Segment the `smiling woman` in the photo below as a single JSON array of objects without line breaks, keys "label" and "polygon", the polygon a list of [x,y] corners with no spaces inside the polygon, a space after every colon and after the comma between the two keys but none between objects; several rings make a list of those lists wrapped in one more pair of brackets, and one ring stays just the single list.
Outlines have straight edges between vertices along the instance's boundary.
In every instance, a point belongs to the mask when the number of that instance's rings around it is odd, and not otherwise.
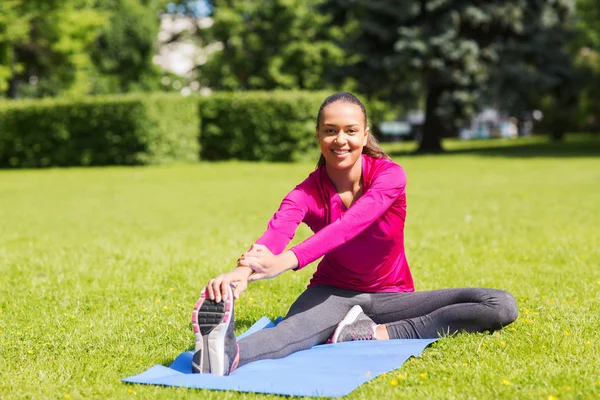
[{"label": "smiling woman", "polygon": [[341,92],[328,97],[320,107],[317,117],[316,135],[321,149],[321,155],[317,167],[324,165],[326,170],[346,208],[350,207],[362,194],[362,164],[357,162],[363,153],[368,154],[375,158],[389,158],[380,147],[367,125],[367,114],[364,105],[352,94],[345,92]]},{"label": "smiling woman", "polygon": [[[321,138],[319,134],[322,127],[324,136],[335,135],[339,135],[340,127],[335,124],[339,118],[343,115],[349,119],[344,122],[349,123],[346,127],[346,134],[352,137],[357,137],[362,138],[359,131],[362,131],[366,137],[361,146],[361,152],[375,158],[389,158],[381,148],[376,139],[371,133],[368,127],[368,121],[366,109],[362,102],[350,93],[344,92],[340,92],[328,97],[322,104],[318,112],[316,126],[317,136],[321,145],[322,153],[318,162],[318,166],[326,164],[325,152],[323,150]],[[339,109],[330,110],[332,106]],[[326,121],[321,123],[322,117]]]},{"label": "smiling woman", "polygon": [[[287,195],[270,221],[264,234],[238,260],[237,269],[210,280],[194,308],[191,321],[196,338],[193,372],[226,375],[239,366],[256,360],[280,358],[325,342],[334,343],[355,340],[381,340],[407,338],[435,338],[464,331],[473,332],[493,331],[513,322],[517,316],[516,302],[510,294],[500,290],[470,288],[415,292],[412,277],[404,250],[404,229],[406,214],[406,175],[404,169],[386,156],[370,133],[365,106],[351,93],[336,93],[325,100],[318,111],[316,133],[321,149],[321,158],[316,170]],[[248,282],[275,277],[291,269],[298,270],[323,257],[306,290],[294,303],[283,320],[274,328],[260,331],[239,341],[234,336],[234,302],[247,287]],[[285,250],[301,221],[309,226],[315,234],[291,249]]]}]

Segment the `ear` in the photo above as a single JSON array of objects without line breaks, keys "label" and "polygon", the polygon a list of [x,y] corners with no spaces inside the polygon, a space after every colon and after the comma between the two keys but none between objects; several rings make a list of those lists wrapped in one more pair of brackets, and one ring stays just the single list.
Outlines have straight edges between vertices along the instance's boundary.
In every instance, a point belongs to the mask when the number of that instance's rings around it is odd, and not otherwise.
[{"label": "ear", "polygon": [[366,146],[368,138],[368,137],[371,133],[370,128],[367,127],[365,131],[365,134],[363,142],[363,147]]}]

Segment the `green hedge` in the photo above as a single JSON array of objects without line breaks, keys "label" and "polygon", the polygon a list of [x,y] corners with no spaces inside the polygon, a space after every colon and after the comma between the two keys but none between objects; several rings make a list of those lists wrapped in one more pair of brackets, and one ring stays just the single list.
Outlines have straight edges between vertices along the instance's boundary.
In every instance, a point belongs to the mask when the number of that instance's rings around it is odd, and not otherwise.
[{"label": "green hedge", "polygon": [[272,161],[295,161],[305,159],[317,159],[318,147],[315,137],[316,113],[328,93],[308,92],[257,92],[225,93],[221,92],[201,99],[199,106],[201,115],[201,159],[206,160],[230,159]]},{"label": "green hedge", "polygon": [[[216,93],[207,97],[185,97],[169,94],[148,94],[95,97],[80,99],[54,99],[19,101],[0,101],[0,167],[26,167],[151,164],[181,161],[238,159],[243,160],[278,161],[317,160],[318,146],[315,136],[315,119],[322,101],[331,93],[311,92],[237,92],[233,93]],[[373,107],[376,116],[379,108]]]},{"label": "green hedge", "polygon": [[107,165],[160,163],[175,161],[193,161],[198,159],[199,149],[198,136],[200,123],[198,115],[197,98],[174,95],[157,94],[96,97],[77,99],[54,99],[0,102],[0,167],[33,167],[87,165]]}]

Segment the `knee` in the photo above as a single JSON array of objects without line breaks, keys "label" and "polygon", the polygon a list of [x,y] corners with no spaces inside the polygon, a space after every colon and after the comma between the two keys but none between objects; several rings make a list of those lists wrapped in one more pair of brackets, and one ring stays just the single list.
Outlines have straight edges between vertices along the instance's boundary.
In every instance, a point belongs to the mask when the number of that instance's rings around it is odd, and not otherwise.
[{"label": "knee", "polygon": [[492,305],[495,311],[496,320],[496,324],[500,327],[508,325],[515,321],[518,316],[518,309],[517,304],[513,296],[508,292],[499,290],[495,290],[488,304]]}]

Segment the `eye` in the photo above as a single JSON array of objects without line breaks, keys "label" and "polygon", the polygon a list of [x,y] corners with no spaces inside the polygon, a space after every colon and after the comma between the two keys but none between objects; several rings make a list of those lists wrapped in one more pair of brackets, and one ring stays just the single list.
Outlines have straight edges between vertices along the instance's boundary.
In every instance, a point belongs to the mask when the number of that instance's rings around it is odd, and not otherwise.
[{"label": "eye", "polygon": [[347,132],[348,135],[353,135],[357,133],[358,131],[357,129],[353,128],[351,130],[350,128]]}]

